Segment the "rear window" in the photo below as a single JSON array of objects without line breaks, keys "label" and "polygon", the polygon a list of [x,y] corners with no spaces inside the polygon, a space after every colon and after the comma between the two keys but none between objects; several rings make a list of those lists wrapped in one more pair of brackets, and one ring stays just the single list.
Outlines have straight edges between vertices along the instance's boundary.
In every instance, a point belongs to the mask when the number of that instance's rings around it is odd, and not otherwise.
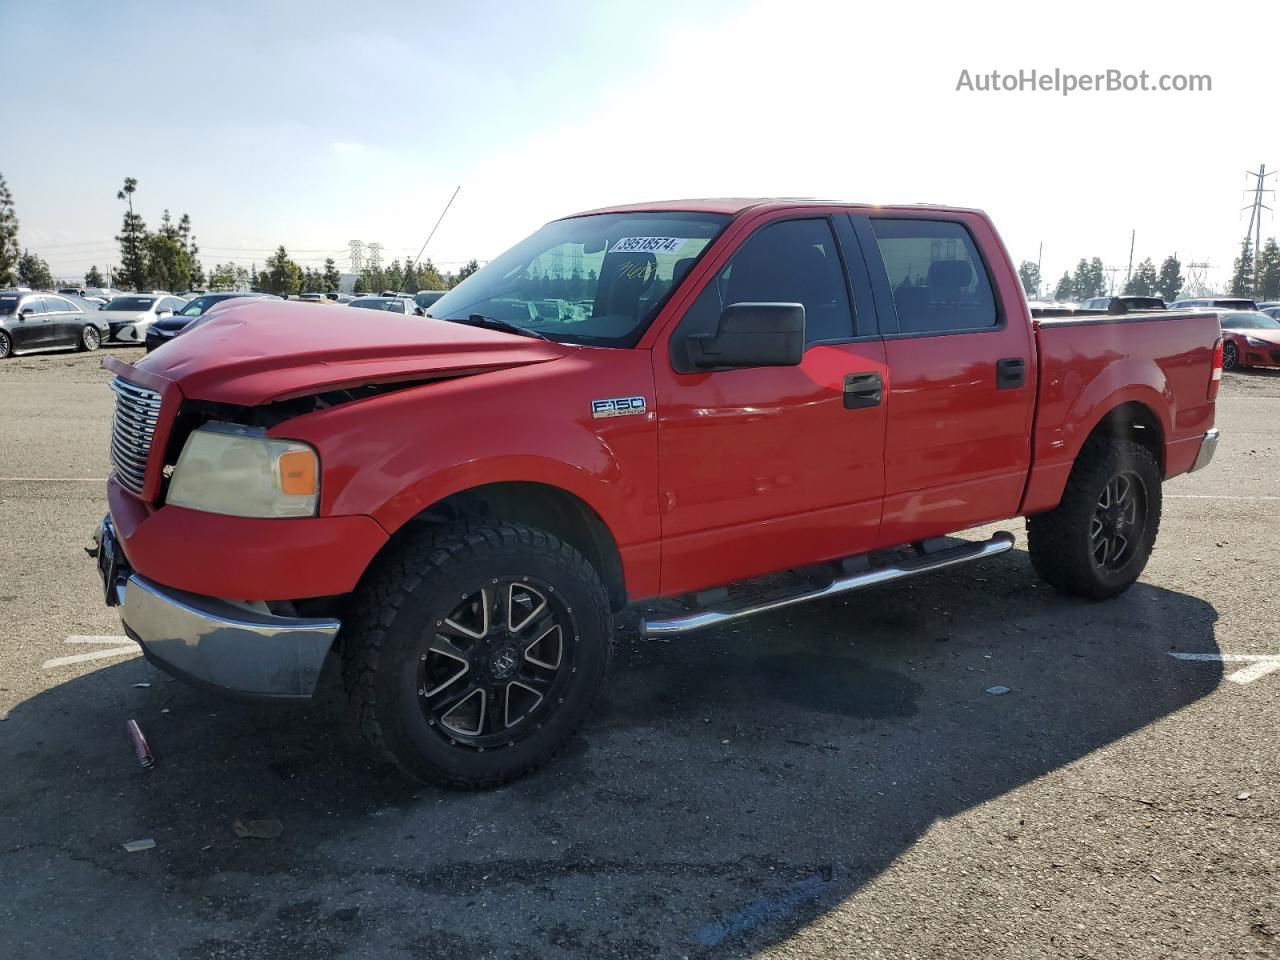
[{"label": "rear window", "polygon": [[957,222],[919,219],[900,220],[872,218],[871,222],[893,294],[901,333],[931,333],[994,328],[998,321],[994,299],[985,267],[967,230]]},{"label": "rear window", "polygon": [[155,297],[127,296],[112,299],[103,309],[115,311],[142,311],[149,310],[155,301]]}]

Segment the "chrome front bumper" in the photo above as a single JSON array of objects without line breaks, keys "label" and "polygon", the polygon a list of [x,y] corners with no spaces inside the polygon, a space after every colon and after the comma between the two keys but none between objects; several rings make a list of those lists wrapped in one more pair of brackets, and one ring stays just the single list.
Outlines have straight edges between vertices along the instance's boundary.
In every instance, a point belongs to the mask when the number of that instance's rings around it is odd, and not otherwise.
[{"label": "chrome front bumper", "polygon": [[1197,457],[1189,472],[1195,472],[1209,465],[1215,454],[1219,438],[1219,432],[1215,427],[1204,434]]},{"label": "chrome front bumper", "polygon": [[326,657],[341,625],[337,619],[308,619],[281,617],[222,600],[189,594],[163,587],[133,573],[116,589],[121,595],[121,617],[127,633],[142,646],[146,657],[166,672],[220,692],[252,698],[294,699],[312,696]]},{"label": "chrome front bumper", "polygon": [[96,560],[108,606],[120,606],[123,625],[129,636],[141,645],[147,658],[165,671],[190,682],[225,694],[255,699],[298,699],[311,697],[340,625],[340,620],[283,617],[239,603],[192,594],[158,585],[130,569],[109,515],[100,524],[88,554]]}]

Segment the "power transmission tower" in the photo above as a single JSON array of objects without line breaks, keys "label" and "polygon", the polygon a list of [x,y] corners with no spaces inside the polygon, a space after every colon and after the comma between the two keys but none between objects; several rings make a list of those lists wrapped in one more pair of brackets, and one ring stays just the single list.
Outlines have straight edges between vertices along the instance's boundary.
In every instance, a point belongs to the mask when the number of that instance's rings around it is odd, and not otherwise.
[{"label": "power transmission tower", "polygon": [[1246,189],[1246,195],[1252,192],[1253,200],[1247,207],[1241,208],[1250,210],[1250,221],[1245,236],[1246,243],[1252,234],[1254,246],[1253,253],[1254,275],[1252,279],[1252,293],[1256,297],[1259,291],[1259,281],[1260,275],[1259,264],[1262,211],[1272,211],[1263,201],[1263,194],[1274,194],[1274,190],[1265,188],[1265,179],[1275,175],[1275,170],[1268,174],[1263,163],[1258,172],[1246,171],[1246,176],[1255,178],[1255,183],[1252,189]]},{"label": "power transmission tower", "polygon": [[1115,295],[1115,275],[1125,269],[1125,268],[1117,266],[1111,266],[1103,269],[1110,275],[1108,295]]},{"label": "power transmission tower", "polygon": [[353,239],[348,243],[350,254],[350,268],[352,273],[359,275],[363,271],[364,261],[364,247],[363,242],[357,239]]},{"label": "power transmission tower", "polygon": [[1185,286],[1185,295],[1191,297],[1201,297],[1206,295],[1210,292],[1207,283],[1208,272],[1212,266],[1208,261],[1198,261],[1187,263],[1188,277]]},{"label": "power transmission tower", "polygon": [[381,269],[381,258],[382,244],[377,242],[371,242],[365,245],[368,251],[368,256],[367,260],[369,269],[376,272]]}]

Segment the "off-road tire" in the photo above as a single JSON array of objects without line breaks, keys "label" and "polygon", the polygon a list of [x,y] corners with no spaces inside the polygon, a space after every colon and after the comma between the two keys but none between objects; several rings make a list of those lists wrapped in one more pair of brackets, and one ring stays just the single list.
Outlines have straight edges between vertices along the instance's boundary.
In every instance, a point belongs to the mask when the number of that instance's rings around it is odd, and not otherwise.
[{"label": "off-road tire", "polygon": [[[376,752],[418,781],[468,788],[493,787],[523,776],[548,761],[576,732],[603,686],[612,654],[613,628],[608,593],[596,570],[576,549],[548,533],[516,522],[467,521],[411,534],[377,560],[358,588],[343,629],[343,680],[353,718]],[[557,697],[549,698],[540,722],[518,741],[486,750],[453,742],[424,707],[420,662],[438,626],[462,595],[503,578],[530,578],[549,587],[572,618],[572,666]]]},{"label": "off-road tire", "polygon": [[[1148,448],[1129,440],[1101,438],[1088,441],[1076,460],[1059,505],[1054,510],[1027,518],[1028,545],[1031,562],[1039,577],[1061,593],[1096,600],[1108,599],[1121,593],[1136,581],[1145,567],[1157,537],[1162,506],[1160,469]],[[1130,555],[1114,570],[1099,564],[1090,532],[1106,486],[1121,476],[1139,480],[1142,486],[1142,530],[1136,536]]]}]

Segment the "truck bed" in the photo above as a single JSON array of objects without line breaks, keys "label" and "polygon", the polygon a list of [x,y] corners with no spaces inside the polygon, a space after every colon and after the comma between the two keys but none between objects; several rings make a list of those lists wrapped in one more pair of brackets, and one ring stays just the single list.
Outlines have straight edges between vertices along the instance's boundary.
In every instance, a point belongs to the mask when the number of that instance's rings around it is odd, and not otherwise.
[{"label": "truck bed", "polygon": [[1147,429],[1157,429],[1168,445],[1162,466],[1166,478],[1186,472],[1194,462],[1203,434],[1213,426],[1214,406],[1210,394],[1214,345],[1220,336],[1219,320],[1214,313],[1162,311],[1136,314],[1042,317],[1032,321],[1037,343],[1039,399],[1033,439],[1032,466],[1023,511],[1029,514],[1055,506],[1078,451],[1087,437],[1118,396],[1124,403],[1141,404],[1150,413]]}]

